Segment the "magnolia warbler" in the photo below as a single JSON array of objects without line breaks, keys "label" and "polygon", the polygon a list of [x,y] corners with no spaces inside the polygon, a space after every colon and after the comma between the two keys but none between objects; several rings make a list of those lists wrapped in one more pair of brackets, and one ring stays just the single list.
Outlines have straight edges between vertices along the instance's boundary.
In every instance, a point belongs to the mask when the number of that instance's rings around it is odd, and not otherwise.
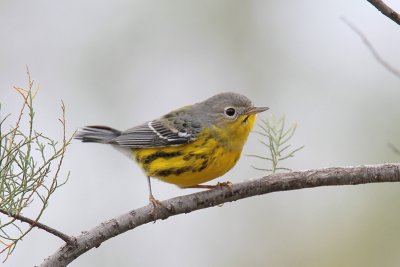
[{"label": "magnolia warbler", "polygon": [[256,114],[267,110],[267,107],[254,107],[251,101],[243,95],[228,92],[215,95],[202,102],[175,110],[159,118],[129,129],[125,131],[121,131],[105,126],[86,126],[76,133],[75,138],[87,142],[110,144],[136,161],[144,171],[147,176],[150,201],[154,204],[156,200],[152,195],[150,177],[157,178],[165,182],[174,184],[180,187],[210,188],[214,186],[199,185],[223,175],[233,167],[239,159],[242,149],[255,122]]}]

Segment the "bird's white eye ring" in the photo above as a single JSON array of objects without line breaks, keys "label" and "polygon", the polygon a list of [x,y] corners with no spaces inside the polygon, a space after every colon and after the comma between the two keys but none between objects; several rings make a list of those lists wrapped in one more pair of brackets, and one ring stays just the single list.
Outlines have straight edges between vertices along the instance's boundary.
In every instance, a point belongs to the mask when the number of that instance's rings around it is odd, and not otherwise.
[{"label": "bird's white eye ring", "polygon": [[229,118],[235,118],[237,114],[236,110],[232,107],[226,107],[224,110],[224,114]]}]

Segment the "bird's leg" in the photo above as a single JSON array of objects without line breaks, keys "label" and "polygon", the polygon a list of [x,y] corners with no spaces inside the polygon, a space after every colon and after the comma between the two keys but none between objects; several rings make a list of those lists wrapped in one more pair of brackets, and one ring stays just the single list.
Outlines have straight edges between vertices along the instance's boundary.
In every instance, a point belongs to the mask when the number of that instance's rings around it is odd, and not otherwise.
[{"label": "bird's leg", "polygon": [[150,176],[147,176],[148,187],[149,191],[149,200],[150,202],[153,206],[151,213],[154,213],[155,209],[159,207],[160,206],[162,206],[161,202],[159,201],[153,196],[152,191],[151,185]]},{"label": "bird's leg", "polygon": [[225,181],[227,182],[219,182],[215,185],[198,185],[186,187],[182,187],[185,189],[187,188],[202,189],[213,189],[217,188],[226,187],[232,190],[232,183],[229,181]]},{"label": "bird's leg", "polygon": [[184,187],[181,188],[185,189],[212,189],[216,188],[217,185],[195,185],[194,186]]},{"label": "bird's leg", "polygon": [[[183,189],[189,188],[204,189],[215,189],[225,187],[227,187],[231,194],[232,193],[233,193],[232,187],[232,183],[229,181],[225,181],[227,182],[219,182],[215,185],[198,185],[187,187],[183,187]],[[220,204],[219,207],[223,206],[223,204]]]},{"label": "bird's leg", "polygon": [[232,190],[232,186],[233,186],[232,182],[228,181],[224,182],[219,182],[217,183],[217,187],[227,187],[231,192]]}]

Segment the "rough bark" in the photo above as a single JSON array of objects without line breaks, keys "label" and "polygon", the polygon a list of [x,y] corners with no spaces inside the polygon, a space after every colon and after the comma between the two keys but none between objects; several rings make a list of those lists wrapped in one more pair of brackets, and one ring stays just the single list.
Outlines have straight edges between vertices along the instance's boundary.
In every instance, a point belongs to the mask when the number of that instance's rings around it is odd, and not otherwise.
[{"label": "rough bark", "polygon": [[226,186],[222,186],[215,189],[178,197],[163,201],[161,206],[156,209],[152,212],[152,205],[148,205],[134,210],[102,223],[90,230],[76,237],[75,245],[65,244],[52,255],[47,258],[40,266],[65,266],[87,251],[93,248],[98,247],[105,241],[113,237],[144,224],[176,215],[215,206],[220,204],[267,193],[325,186],[355,185],[359,184],[393,182],[400,182],[400,164],[381,164],[375,165],[351,167],[337,167],[321,169],[301,171],[268,175],[264,177]]},{"label": "rough bark", "polygon": [[369,2],[374,6],[383,14],[399,25],[400,25],[400,14],[395,11],[390,7],[380,0],[368,0],[368,2]]}]

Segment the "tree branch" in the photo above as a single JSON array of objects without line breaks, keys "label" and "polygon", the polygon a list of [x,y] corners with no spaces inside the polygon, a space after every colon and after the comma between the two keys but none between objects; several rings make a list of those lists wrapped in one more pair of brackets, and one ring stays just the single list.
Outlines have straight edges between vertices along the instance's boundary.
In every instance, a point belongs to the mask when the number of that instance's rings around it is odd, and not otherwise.
[{"label": "tree branch", "polygon": [[399,25],[400,25],[400,14],[396,12],[382,1],[380,0],[366,0],[369,2],[374,6],[383,14],[395,22]]},{"label": "tree branch", "polygon": [[66,244],[60,248],[52,255],[47,258],[40,266],[65,266],[81,255],[94,247],[98,247],[105,241],[113,237],[144,224],[155,221],[160,219],[164,220],[171,216],[211,207],[241,199],[273,192],[292,190],[324,186],[353,185],[371,183],[394,182],[400,182],[400,163],[396,164],[386,164],[352,167],[337,167],[314,170],[300,171],[286,173],[274,174],[257,179],[234,184],[230,187],[222,186],[215,189],[178,197],[160,202],[163,204],[152,213],[152,205],[148,205],[134,210],[102,223],[77,237],[75,245]]},{"label": "tree branch", "polygon": [[368,39],[356,26],[351,23],[344,17],[341,17],[342,21],[353,31],[360,37],[363,42],[367,47],[375,59],[385,68],[399,78],[400,78],[400,71],[394,67],[392,66],[382,58],[374,47]]},{"label": "tree branch", "polygon": [[10,215],[7,211],[0,209],[0,213],[2,213],[9,216],[14,218],[22,222],[27,223],[33,227],[36,227],[56,236],[60,238],[68,244],[70,245],[74,245],[75,243],[75,238],[67,235],[51,227],[39,222],[26,217],[19,214],[14,215]]}]

